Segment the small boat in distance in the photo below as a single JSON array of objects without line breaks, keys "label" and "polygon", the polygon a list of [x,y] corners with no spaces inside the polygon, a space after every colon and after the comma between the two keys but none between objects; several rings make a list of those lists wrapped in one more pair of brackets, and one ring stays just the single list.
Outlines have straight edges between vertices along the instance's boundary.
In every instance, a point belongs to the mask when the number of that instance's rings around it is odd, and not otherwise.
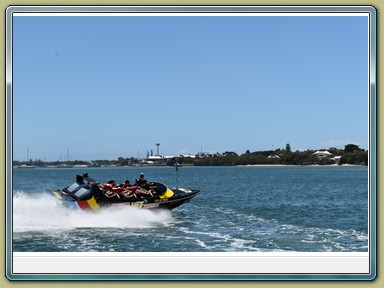
[{"label": "small boat in distance", "polygon": [[62,202],[66,207],[77,208],[83,210],[98,210],[104,207],[117,206],[131,206],[137,208],[151,209],[156,208],[171,210],[190,200],[198,194],[200,190],[181,188],[169,188],[163,184],[158,182],[148,182],[140,186],[133,186],[126,184],[114,185],[114,183],[106,183],[103,185],[89,177],[87,172],[82,175],[77,175],[75,183],[64,188],[52,192],[54,196]]},{"label": "small boat in distance", "polygon": [[35,168],[35,166],[33,165],[24,164],[22,165],[16,166],[19,168]]}]

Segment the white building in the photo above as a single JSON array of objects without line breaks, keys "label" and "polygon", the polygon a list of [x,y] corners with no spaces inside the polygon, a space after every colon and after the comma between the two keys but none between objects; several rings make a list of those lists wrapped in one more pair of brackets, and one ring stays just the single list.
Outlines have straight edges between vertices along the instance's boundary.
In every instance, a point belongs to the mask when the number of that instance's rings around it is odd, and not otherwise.
[{"label": "white building", "polygon": [[313,155],[317,156],[317,158],[321,159],[325,158],[329,158],[329,157],[333,156],[333,154],[327,151],[319,151],[319,150],[313,153]]}]

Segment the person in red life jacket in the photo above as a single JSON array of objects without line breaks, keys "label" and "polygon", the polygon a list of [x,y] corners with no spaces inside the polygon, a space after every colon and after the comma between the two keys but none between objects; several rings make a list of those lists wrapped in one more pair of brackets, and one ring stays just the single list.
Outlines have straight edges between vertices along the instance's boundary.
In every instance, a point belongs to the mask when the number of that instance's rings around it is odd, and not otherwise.
[{"label": "person in red life jacket", "polygon": [[122,184],[124,188],[127,188],[132,187],[132,186],[129,180],[124,180],[126,181]]},{"label": "person in red life jacket", "polygon": [[135,190],[139,188],[138,186],[133,186],[131,185],[129,180],[126,180],[124,184],[122,184],[124,188],[124,189],[129,190],[135,192]]},{"label": "person in red life jacket", "polygon": [[133,186],[131,185],[129,180],[126,180],[125,183],[121,184],[120,187],[122,187],[123,191],[120,193],[126,198],[130,198],[134,197],[137,198],[135,192],[138,187],[137,186]]},{"label": "person in red life jacket", "polygon": [[104,189],[103,189],[106,196],[110,198],[115,197],[120,198],[119,191],[115,188],[118,188],[114,186],[116,186],[116,182],[113,180],[111,180],[106,183],[104,183]]},{"label": "person in red life jacket", "polygon": [[107,191],[112,191],[112,189],[116,184],[114,180],[110,180],[106,183],[104,183],[104,190]]}]

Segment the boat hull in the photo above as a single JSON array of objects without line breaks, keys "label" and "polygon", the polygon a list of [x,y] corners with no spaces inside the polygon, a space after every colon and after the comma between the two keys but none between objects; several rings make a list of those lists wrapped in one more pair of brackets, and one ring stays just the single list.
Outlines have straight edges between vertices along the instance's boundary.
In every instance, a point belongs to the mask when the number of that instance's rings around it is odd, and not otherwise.
[{"label": "boat hull", "polygon": [[95,182],[91,182],[78,175],[75,183],[65,188],[53,191],[53,194],[64,206],[78,209],[95,211],[107,207],[120,207],[129,206],[141,209],[164,209],[171,210],[189,201],[199,193],[199,190],[187,189],[182,188],[176,189],[171,189],[160,183],[156,182],[151,183],[157,187],[158,187],[156,194],[145,196],[137,196],[130,198],[125,198],[121,196],[115,197],[107,197]]},{"label": "boat hull", "polygon": [[119,200],[111,201],[112,200],[101,201],[95,197],[85,200],[75,200],[63,199],[63,190],[58,190],[53,192],[53,195],[65,206],[70,208],[74,208],[84,210],[89,210],[93,211],[98,210],[102,208],[109,207],[120,207],[129,206],[140,209],[164,209],[171,210],[189,201],[200,192],[197,190],[191,190],[189,194],[177,197],[165,198],[153,198],[155,199],[147,198],[139,199],[132,201],[123,201]]}]

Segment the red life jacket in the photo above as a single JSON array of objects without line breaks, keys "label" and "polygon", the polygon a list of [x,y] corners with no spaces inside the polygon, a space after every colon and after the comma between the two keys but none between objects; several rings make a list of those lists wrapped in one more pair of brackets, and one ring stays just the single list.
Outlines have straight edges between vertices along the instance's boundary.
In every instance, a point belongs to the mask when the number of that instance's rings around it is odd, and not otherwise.
[{"label": "red life jacket", "polygon": [[113,192],[118,193],[122,192],[123,190],[123,188],[119,187],[113,187],[112,190]]},{"label": "red life jacket", "polygon": [[114,188],[113,187],[113,185],[108,183],[104,183],[104,187],[110,189]]},{"label": "red life jacket", "polygon": [[134,192],[140,187],[137,186],[130,186],[125,189],[127,189]]}]

